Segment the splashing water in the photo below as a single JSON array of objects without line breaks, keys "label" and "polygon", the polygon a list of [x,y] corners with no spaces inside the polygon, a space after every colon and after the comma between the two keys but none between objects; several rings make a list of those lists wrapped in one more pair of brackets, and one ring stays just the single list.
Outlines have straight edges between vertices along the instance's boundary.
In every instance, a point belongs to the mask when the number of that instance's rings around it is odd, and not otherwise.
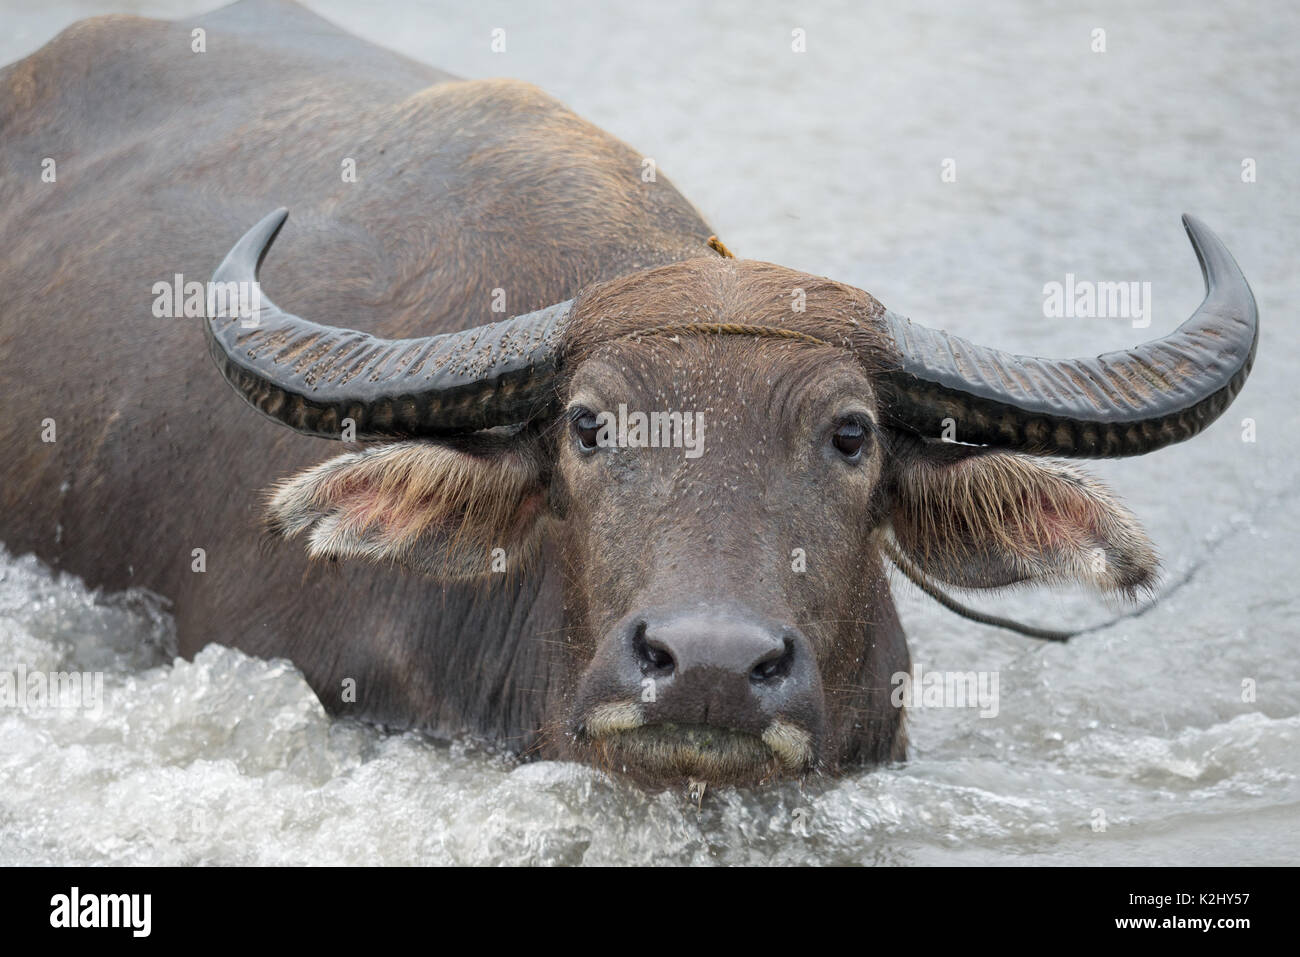
[{"label": "splashing water", "polygon": [[[4,556],[0,571],[0,662],[23,660],[30,669],[104,671],[103,714],[54,709],[0,712],[0,843],[4,863],[523,863],[996,862],[1026,858],[1083,862],[1294,861],[1300,840],[1293,825],[1300,788],[1300,717],[1268,715],[1170,671],[1170,700],[1115,659],[1140,654],[1138,636],[1106,635],[1085,649],[1032,647],[999,637],[999,717],[981,719],[975,710],[918,711],[911,722],[916,755],[907,765],[753,792],[708,792],[699,811],[677,792],[649,795],[582,765],[518,762],[467,744],[445,745],[328,718],[298,671],[285,661],[262,661],[213,645],[189,661],[166,662],[170,621],[147,594],[108,602],[70,577],[56,577],[33,559]],[[1103,685],[1120,706],[1108,709],[1095,691]]]}]

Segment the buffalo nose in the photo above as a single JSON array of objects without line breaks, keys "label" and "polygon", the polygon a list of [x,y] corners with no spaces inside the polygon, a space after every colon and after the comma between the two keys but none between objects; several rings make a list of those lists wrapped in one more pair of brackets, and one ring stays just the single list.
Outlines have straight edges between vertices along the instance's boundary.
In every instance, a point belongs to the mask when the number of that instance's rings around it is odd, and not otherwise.
[{"label": "buffalo nose", "polygon": [[624,622],[613,647],[612,685],[636,692],[646,722],[722,726],[760,735],[777,718],[809,728],[818,727],[822,719],[820,675],[808,640],[798,629],[773,623],[747,613],[711,610],[689,613],[642,614]]},{"label": "buffalo nose", "polygon": [[677,675],[684,676],[702,671],[716,671],[721,679],[744,677],[756,684],[773,682],[790,674],[796,657],[795,641],[792,636],[749,623],[700,619],[680,619],[657,625],[652,631],[649,622],[641,621],[635,624],[632,637],[633,651],[647,675],[666,677]]}]

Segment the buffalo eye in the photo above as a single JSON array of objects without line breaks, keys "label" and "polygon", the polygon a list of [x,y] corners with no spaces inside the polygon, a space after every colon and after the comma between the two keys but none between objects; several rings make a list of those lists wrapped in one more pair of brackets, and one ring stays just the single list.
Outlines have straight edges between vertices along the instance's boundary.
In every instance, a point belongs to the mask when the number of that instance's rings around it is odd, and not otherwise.
[{"label": "buffalo eye", "polygon": [[862,424],[856,421],[850,420],[839,424],[832,436],[832,443],[839,452],[848,460],[855,461],[859,459],[868,437],[867,431]]},{"label": "buffalo eye", "polygon": [[583,452],[590,452],[596,450],[599,427],[596,414],[586,409],[575,409],[570,417],[571,425],[580,447]]}]

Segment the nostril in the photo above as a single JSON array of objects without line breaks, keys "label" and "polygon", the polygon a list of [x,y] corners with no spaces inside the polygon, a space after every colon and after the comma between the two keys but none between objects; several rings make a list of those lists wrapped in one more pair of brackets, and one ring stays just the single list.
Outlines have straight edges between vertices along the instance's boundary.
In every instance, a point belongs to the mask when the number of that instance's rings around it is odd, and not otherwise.
[{"label": "nostril", "polygon": [[666,674],[671,673],[675,667],[675,662],[673,657],[667,649],[648,638],[646,634],[646,623],[641,621],[636,628],[633,638],[633,649],[639,661],[648,666],[652,670]]},{"label": "nostril", "polygon": [[790,672],[793,665],[795,652],[794,642],[788,637],[784,641],[783,648],[773,652],[753,667],[750,674],[751,681],[758,683],[770,681],[786,676]]}]

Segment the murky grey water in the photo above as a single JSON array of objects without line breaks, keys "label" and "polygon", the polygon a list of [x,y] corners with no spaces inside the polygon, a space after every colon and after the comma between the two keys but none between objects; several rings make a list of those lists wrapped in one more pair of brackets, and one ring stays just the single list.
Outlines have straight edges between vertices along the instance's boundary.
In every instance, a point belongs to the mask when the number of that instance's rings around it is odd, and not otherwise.
[{"label": "murky grey water", "polygon": [[[757,793],[713,793],[699,813],[673,794],[651,796],[573,764],[521,764],[465,746],[444,746],[328,720],[295,669],[212,646],[193,662],[167,663],[168,623],[146,596],[102,598],[22,557],[0,557],[0,669],[105,671],[103,712],[0,709],[0,863],[439,863],[853,862],[870,863],[1294,863],[1300,859],[1300,665],[1296,386],[1300,162],[1299,7],[1281,4],[1091,4],[983,3],[961,13],[943,4],[829,6],[817,15],[760,4],[594,4],[577,7],[327,0],[308,5],[362,35],[462,75],[529,78],[655,159],[739,255],[784,263],[862,286],[900,312],[1006,349],[1056,355],[1096,353],[1169,331],[1200,302],[1200,276],[1177,215],[1193,210],[1225,238],[1255,288],[1264,327],[1252,382],[1227,415],[1198,440],[1142,459],[1095,466],[1145,521],[1164,554],[1170,593],[1154,611],[1062,647],[1046,647],[951,617],[901,581],[896,588],[916,659],[925,668],[999,673],[999,715],[986,719],[967,709],[916,710],[911,721],[914,758],[905,766]],[[1118,320],[1043,319],[1042,286],[1070,272],[1081,278],[1151,281],[1155,318],[1145,331]],[[106,9],[177,17],[209,6],[191,2],[28,3],[0,2],[0,61],[25,55],[73,19]],[[1003,612],[1054,624],[1101,620],[1108,612],[1082,593],[1035,590],[979,602]],[[507,53],[490,53],[491,28],[506,29]],[[793,28],[806,30],[807,53],[790,51]],[[1095,27],[1106,29],[1106,53],[1090,52]],[[1241,182],[1242,159],[1255,159],[1257,182]],[[956,160],[957,182],[940,181],[944,159]],[[1242,442],[1242,419],[1255,420],[1258,441]]]}]

